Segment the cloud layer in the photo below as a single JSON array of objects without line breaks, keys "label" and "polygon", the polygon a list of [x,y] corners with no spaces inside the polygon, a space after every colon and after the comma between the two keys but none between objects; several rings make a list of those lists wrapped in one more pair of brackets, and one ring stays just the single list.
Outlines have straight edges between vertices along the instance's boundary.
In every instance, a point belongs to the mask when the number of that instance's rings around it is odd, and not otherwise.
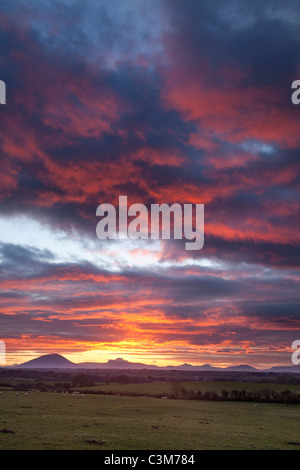
[{"label": "cloud layer", "polygon": [[[106,1],[38,2],[17,0],[13,2],[0,1],[0,76],[7,86],[7,104],[0,107],[1,184],[0,188],[1,244],[0,336],[15,355],[31,350],[37,352],[55,350],[67,354],[89,351],[116,351],[159,361],[226,364],[246,362],[256,365],[290,363],[290,343],[299,336],[299,178],[300,118],[299,109],[291,103],[291,83],[300,76],[299,14],[296,2],[265,1],[187,2]],[[96,239],[96,208],[101,203],[117,204],[119,195],[128,195],[128,203],[205,203],[205,246],[199,252],[186,252],[182,240],[125,244]]]}]

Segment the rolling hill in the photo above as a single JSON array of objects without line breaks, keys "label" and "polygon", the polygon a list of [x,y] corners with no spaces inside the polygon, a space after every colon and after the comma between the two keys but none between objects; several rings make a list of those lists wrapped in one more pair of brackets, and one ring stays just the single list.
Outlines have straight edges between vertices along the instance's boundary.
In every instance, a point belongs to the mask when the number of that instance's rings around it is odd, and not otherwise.
[{"label": "rolling hill", "polygon": [[18,365],[17,367],[22,368],[47,368],[51,369],[76,367],[76,364],[70,361],[64,357],[58,354],[47,354],[49,355],[44,355],[26,362]]},{"label": "rolling hill", "polygon": [[195,372],[200,371],[248,372],[275,372],[284,373],[288,372],[295,373],[300,373],[300,365],[284,366],[279,366],[266,369],[258,369],[248,365],[241,365],[226,367],[227,368],[216,367],[206,364],[199,366],[188,364],[184,364],[177,366],[170,366],[162,367],[155,365],[149,365],[141,363],[130,362],[121,358],[118,358],[114,360],[109,360],[105,363],[91,362],[75,363],[58,354],[47,354],[23,363],[10,367],[27,368],[32,368],[37,369],[41,368],[56,369],[66,369],[70,368],[85,369],[136,369],[134,370],[143,369],[170,370],[195,371]]}]

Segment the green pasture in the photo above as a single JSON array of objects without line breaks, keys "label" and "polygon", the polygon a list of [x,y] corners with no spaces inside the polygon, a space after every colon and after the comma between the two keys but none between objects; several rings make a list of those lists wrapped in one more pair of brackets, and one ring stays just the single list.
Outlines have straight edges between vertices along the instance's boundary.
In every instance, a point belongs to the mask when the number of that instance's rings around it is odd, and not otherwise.
[{"label": "green pasture", "polygon": [[86,396],[67,394],[33,391],[26,396],[24,392],[19,392],[18,396],[12,391],[3,390],[0,396],[0,449],[50,449],[140,450],[154,450],[251,449],[299,449],[300,439],[299,435],[300,413],[299,405],[272,404],[266,403],[198,401],[134,397],[110,395],[84,394]]}]

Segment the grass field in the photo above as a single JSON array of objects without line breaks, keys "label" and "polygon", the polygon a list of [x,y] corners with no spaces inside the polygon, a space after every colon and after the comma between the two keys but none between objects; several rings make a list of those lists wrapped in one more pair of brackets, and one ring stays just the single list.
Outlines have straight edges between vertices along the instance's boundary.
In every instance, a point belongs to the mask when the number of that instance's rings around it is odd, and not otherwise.
[{"label": "grass field", "polygon": [[251,403],[195,401],[183,400],[163,400],[155,398],[147,398],[99,395],[87,395],[83,398],[79,395],[74,398],[69,393],[64,397],[59,393],[38,393],[34,391],[25,396],[24,392],[19,392],[19,397],[12,391],[2,391],[0,398],[0,449],[55,449],[152,450],[253,449],[299,449],[299,441],[300,407],[281,404],[260,404],[256,406]]}]

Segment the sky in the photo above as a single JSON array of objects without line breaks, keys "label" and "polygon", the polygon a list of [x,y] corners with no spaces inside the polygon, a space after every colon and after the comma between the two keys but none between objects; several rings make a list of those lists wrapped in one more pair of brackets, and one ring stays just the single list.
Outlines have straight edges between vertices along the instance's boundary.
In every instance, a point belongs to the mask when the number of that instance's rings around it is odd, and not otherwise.
[{"label": "sky", "polygon": [[[297,0],[194,1],[172,0],[15,0],[11,2],[0,0],[0,79],[6,83],[6,104],[0,106],[0,339],[6,344],[7,364],[20,363],[43,354],[58,352],[74,362],[94,361],[101,362],[117,358],[154,365],[209,364],[223,367],[245,363],[262,369],[276,365],[291,365],[291,343],[300,338],[299,281],[300,254],[299,193],[300,108],[291,102],[291,83],[300,78],[300,6]],[[96,236],[97,206],[105,202],[117,207],[119,195],[127,195],[129,204],[205,204],[204,246],[201,250],[187,251],[183,240],[108,240],[101,240]]]}]

